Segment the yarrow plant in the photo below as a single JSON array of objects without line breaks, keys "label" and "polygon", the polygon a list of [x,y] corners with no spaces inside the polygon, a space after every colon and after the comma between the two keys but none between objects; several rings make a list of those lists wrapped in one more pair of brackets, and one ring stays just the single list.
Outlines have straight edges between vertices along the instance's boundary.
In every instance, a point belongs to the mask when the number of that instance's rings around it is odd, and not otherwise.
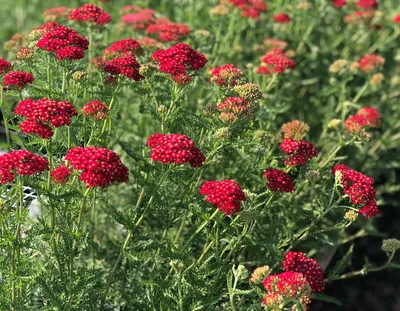
[{"label": "yarrow plant", "polygon": [[[17,6],[18,23],[5,7],[0,52],[0,197],[0,310],[60,310],[67,311],[106,310],[214,310],[218,311],[307,310],[318,300],[333,302],[343,297],[329,297],[331,290],[342,280],[399,266],[395,262],[400,242],[394,239],[383,240],[382,249],[389,259],[383,266],[369,260],[360,268],[353,244],[368,234],[383,236],[374,223],[389,215],[398,167],[398,116],[399,56],[395,44],[399,34],[399,19],[391,4],[371,0],[287,3],[258,0],[220,0],[211,5],[204,1],[141,1],[133,4],[126,0],[79,3],[61,1],[57,8],[44,1],[26,2],[25,7]],[[13,27],[21,33],[9,35]]]}]

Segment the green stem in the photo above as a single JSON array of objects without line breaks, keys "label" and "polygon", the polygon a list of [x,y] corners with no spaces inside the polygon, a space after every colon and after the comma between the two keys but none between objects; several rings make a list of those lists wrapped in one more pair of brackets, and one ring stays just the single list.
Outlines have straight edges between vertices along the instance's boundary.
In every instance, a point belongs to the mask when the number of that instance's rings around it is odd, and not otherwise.
[{"label": "green stem", "polygon": [[11,142],[9,130],[8,124],[8,120],[6,116],[6,112],[3,108],[3,88],[0,84],[0,108],[3,116],[3,120],[5,129],[7,146],[7,150],[9,151],[11,147]]}]

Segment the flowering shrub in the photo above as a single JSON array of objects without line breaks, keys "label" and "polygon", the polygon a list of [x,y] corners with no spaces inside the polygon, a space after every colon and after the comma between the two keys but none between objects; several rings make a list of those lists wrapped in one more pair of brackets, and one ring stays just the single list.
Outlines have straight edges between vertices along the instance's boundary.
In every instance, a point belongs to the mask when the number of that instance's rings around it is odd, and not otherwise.
[{"label": "flowering shrub", "polygon": [[51,8],[46,0],[27,3],[29,19],[14,26],[24,32],[5,38],[9,31],[0,34],[5,46],[0,52],[0,104],[3,130],[0,160],[0,264],[0,310],[232,310],[308,310],[316,300],[337,301],[323,292],[345,279],[399,266],[393,262],[400,243],[394,239],[384,240],[382,249],[389,259],[383,266],[367,263],[362,267],[349,267],[356,239],[369,234],[381,236],[374,226],[374,220],[389,211],[388,194],[397,190],[399,139],[399,56],[395,44],[399,38],[399,13],[389,1],[270,2],[262,0],[222,0],[218,2],[190,1],[169,3],[114,1],[110,0],[73,7],[73,2],[61,1],[65,6]]}]

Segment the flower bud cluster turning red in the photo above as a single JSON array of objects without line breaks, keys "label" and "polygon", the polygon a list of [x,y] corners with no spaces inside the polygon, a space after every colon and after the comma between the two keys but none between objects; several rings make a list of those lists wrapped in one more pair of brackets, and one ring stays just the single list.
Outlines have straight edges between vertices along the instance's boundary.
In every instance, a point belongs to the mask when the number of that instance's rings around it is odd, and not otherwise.
[{"label": "flower bud cluster turning red", "polygon": [[280,145],[281,149],[284,153],[288,154],[284,162],[285,164],[290,166],[303,165],[307,163],[310,160],[318,155],[318,151],[313,144],[307,141],[296,141],[292,139],[283,139]]},{"label": "flower bud cluster turning red", "polygon": [[214,82],[218,85],[227,86],[235,86],[240,79],[244,76],[244,73],[238,68],[235,65],[231,64],[227,64],[222,66],[211,69],[210,73],[211,77],[210,78],[210,82]]},{"label": "flower bud cluster turning red", "polygon": [[254,19],[258,19],[261,13],[268,10],[268,8],[267,3],[262,0],[229,0],[229,3],[239,8],[242,12],[242,16],[245,17],[249,17]]},{"label": "flower bud cluster turning red", "polygon": [[109,108],[102,101],[98,100],[93,100],[84,105],[82,109],[82,113],[85,115],[90,116],[95,120],[102,120],[106,119],[109,111]]}]

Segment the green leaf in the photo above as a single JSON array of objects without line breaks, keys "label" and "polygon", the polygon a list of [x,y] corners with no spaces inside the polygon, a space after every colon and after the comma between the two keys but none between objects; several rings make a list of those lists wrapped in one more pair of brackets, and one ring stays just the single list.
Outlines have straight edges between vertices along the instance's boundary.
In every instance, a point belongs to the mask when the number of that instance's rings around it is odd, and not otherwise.
[{"label": "green leaf", "polygon": [[400,269],[400,264],[395,263],[391,263],[390,262],[389,267],[397,269]]},{"label": "green leaf", "polygon": [[344,271],[346,267],[350,265],[353,251],[354,244],[353,246],[352,244],[346,253],[343,257],[334,267],[330,273],[328,279],[333,276],[334,276],[338,275]]},{"label": "green leaf", "polygon": [[312,300],[313,299],[330,303],[334,304],[338,306],[342,306],[342,304],[339,300],[334,297],[323,294],[315,294],[312,296]]}]

